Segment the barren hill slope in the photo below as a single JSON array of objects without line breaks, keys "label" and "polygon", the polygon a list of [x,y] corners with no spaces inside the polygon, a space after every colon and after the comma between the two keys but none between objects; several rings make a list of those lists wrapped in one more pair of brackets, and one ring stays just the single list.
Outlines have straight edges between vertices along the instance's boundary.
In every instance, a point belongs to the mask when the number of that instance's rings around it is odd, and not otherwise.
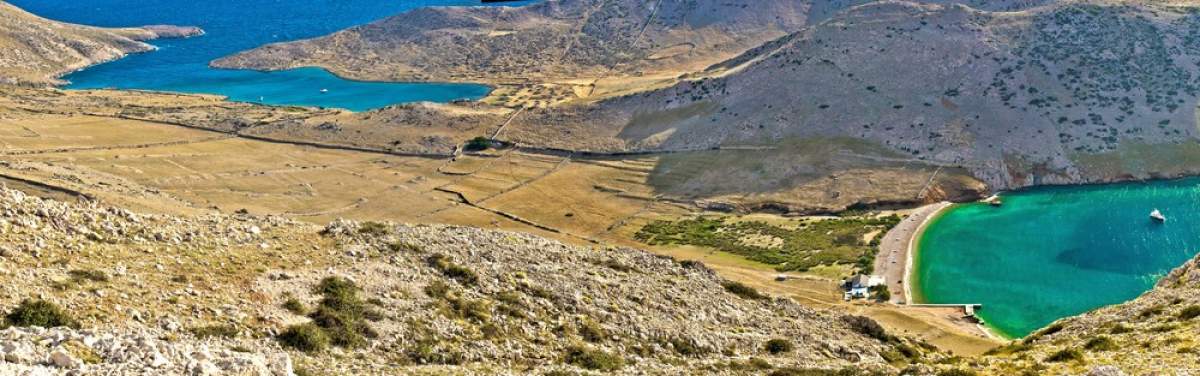
[{"label": "barren hill slope", "polygon": [[69,24],[48,20],[29,13],[5,2],[0,1],[0,84],[37,84],[58,83],[57,77],[88,66],[120,58],[127,54],[152,50],[154,47],[141,41],[165,37],[182,37],[196,35],[202,32],[195,28],[184,28],[164,25],[139,28],[110,29]]},{"label": "barren hill slope", "polygon": [[904,159],[967,168],[997,189],[1043,183],[1088,182],[1194,173],[1190,158],[1197,152],[1195,110],[1200,81],[1199,11],[1187,2],[1057,2],[1016,12],[988,12],[964,6],[885,1],[855,7],[815,26],[763,46],[723,67],[730,73],[711,78],[685,82],[666,89],[609,100],[596,105],[527,112],[507,129],[505,135],[517,142],[563,148],[616,151],[705,149],[725,145],[774,145],[787,138],[855,137],[894,150]]},{"label": "barren hill slope", "polygon": [[[41,326],[79,326],[86,331],[23,329],[0,330],[0,349],[6,353],[0,373],[39,370],[49,374],[123,372],[139,374],[288,374],[292,365],[321,374],[533,374],[595,370],[632,374],[756,373],[769,367],[890,369],[883,359],[937,359],[943,356],[906,339],[892,338],[871,320],[801,306],[790,300],[767,297],[741,285],[731,285],[699,262],[679,262],[633,249],[575,247],[529,235],[460,227],[395,225],[388,223],[336,221],[322,228],[275,217],[211,214],[193,217],[140,214],[93,202],[69,203],[30,196],[0,187],[0,257],[4,258],[0,311],[19,312],[17,306],[59,318]],[[27,298],[43,300],[62,308],[60,315],[40,304],[19,304]],[[6,323],[24,328],[29,321],[9,314]]]},{"label": "barren hill slope", "polygon": [[304,66],[321,66],[357,79],[385,80],[498,81],[517,79],[545,80],[568,78],[596,78],[601,76],[698,70],[804,26],[809,2],[785,0],[752,1],[740,0],[658,1],[626,0],[553,0],[522,7],[438,7],[417,9],[386,19],[316,39],[271,45],[217,60],[213,65],[227,68],[282,69]]}]

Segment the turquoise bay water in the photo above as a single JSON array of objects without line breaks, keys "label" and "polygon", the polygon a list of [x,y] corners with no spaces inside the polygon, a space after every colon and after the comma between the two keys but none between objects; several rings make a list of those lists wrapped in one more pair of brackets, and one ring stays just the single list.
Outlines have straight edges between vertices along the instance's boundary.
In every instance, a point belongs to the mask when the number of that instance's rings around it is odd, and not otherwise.
[{"label": "turquoise bay water", "polygon": [[[1193,257],[1200,248],[1200,178],[1182,180],[1091,186],[1037,188],[1003,195],[1003,207],[974,204],[957,205],[930,223],[919,241],[919,250],[914,269],[916,298],[931,303],[981,303],[985,306],[978,314],[994,329],[1009,337],[1022,337],[1060,318],[1079,314],[1097,308],[1130,300],[1149,290],[1162,275]],[[1169,219],[1165,224],[1154,223],[1148,215],[1156,207]]]},{"label": "turquoise bay water", "polygon": [[[226,95],[234,100],[281,105],[301,105],[344,108],[359,111],[405,102],[422,101],[446,102],[457,99],[477,99],[488,94],[490,87],[472,84],[413,83],[369,83],[341,79],[321,69],[310,68],[268,73],[261,72],[211,69],[207,63],[217,58],[270,43],[315,37],[424,6],[480,5],[478,0],[92,0],[8,0],[13,4],[43,17],[80,24],[114,27],[171,24],[202,27],[208,34],[204,36],[186,39],[165,39],[152,41],[160,50],[89,68],[65,77],[75,89],[100,88],[138,89]],[[505,3],[505,5],[524,5],[532,1]]]}]

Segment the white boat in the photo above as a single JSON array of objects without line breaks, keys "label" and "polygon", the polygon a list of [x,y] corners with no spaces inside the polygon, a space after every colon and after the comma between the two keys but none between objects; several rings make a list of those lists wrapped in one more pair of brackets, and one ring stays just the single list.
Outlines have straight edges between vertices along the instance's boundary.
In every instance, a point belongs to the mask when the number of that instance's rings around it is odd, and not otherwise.
[{"label": "white boat", "polygon": [[1154,209],[1150,214],[1150,218],[1158,222],[1165,222],[1166,218],[1158,209]]},{"label": "white boat", "polygon": [[324,94],[324,93],[328,93],[330,91],[327,89],[321,89],[320,92]]}]

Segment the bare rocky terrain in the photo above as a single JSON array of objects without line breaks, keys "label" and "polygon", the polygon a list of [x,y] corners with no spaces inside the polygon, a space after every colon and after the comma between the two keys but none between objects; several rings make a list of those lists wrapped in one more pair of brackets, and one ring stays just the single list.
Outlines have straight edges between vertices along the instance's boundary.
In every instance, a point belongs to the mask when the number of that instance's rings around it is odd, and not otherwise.
[{"label": "bare rocky terrain", "polygon": [[0,84],[27,84],[42,85],[61,82],[58,77],[84,67],[117,59],[131,53],[151,51],[154,47],[143,42],[150,39],[187,37],[203,34],[202,30],[192,27],[182,27],[167,25],[156,25],[139,28],[110,29],[69,24],[49,20],[35,16],[5,2],[0,2]]},{"label": "bare rocky terrain", "polygon": [[855,137],[903,154],[908,158],[966,168],[994,190],[1039,184],[1094,182],[1182,175],[1192,172],[1184,162],[1195,148],[1196,60],[1200,52],[1191,47],[1195,9],[1178,4],[1119,2],[1058,2],[1017,12],[988,12],[960,5],[941,5],[910,2],[877,2],[853,8],[807,29],[750,52],[735,66],[720,66],[724,74],[680,83],[672,88],[607,100],[598,104],[528,112],[513,122],[504,135],[514,142],[587,150],[694,150],[726,145],[776,145],[781,139],[839,136]]},{"label": "bare rocky terrain", "polygon": [[[58,305],[87,330],[10,329],[0,332],[0,373],[45,368],[53,372],[128,372],[290,374],[294,367],[334,374],[469,372],[490,373],[590,369],[636,374],[718,372],[769,368],[838,369],[844,367],[889,369],[883,358],[902,348],[938,358],[938,353],[886,335],[871,320],[802,307],[788,299],[775,299],[732,287],[706,267],[629,249],[576,247],[528,235],[443,226],[406,226],[387,223],[336,221],[323,228],[270,217],[206,215],[195,217],[144,215],[93,203],[65,203],[31,196],[5,188],[0,191],[0,247],[4,259],[2,300],[12,322],[12,306],[25,299],[42,299]],[[335,308],[314,289],[327,276],[350,282],[371,312],[352,333],[326,329],[336,348],[281,348],[275,338],[306,322],[326,323],[319,313]],[[767,348],[772,338],[789,343],[784,350]]]},{"label": "bare rocky terrain", "polygon": [[550,82],[556,79],[598,78],[615,75],[637,75],[702,69],[757,45],[796,30],[806,24],[807,1],[726,1],[554,0],[521,7],[433,7],[414,10],[380,21],[311,40],[271,45],[214,61],[213,65],[226,68],[283,69],[305,66],[321,66],[351,78],[378,80],[415,80],[503,82],[507,80]]}]

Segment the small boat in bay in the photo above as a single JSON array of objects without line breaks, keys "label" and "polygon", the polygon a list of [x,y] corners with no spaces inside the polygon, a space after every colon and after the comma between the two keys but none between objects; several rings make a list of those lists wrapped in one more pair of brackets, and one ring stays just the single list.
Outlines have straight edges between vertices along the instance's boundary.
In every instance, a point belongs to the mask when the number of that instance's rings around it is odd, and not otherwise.
[{"label": "small boat in bay", "polygon": [[1155,221],[1160,223],[1166,221],[1166,217],[1157,209],[1154,209],[1150,214],[1150,218]]},{"label": "small boat in bay", "polygon": [[320,90],[320,93],[324,94],[329,92],[329,90],[324,88]]}]

